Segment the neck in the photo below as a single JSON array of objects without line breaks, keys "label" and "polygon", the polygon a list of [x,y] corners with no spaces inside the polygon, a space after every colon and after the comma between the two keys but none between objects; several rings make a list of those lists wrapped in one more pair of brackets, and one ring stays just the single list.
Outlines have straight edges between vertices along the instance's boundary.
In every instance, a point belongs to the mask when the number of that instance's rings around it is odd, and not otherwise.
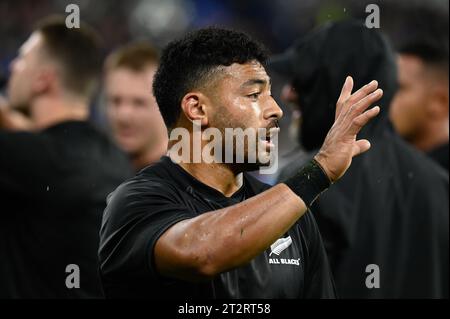
[{"label": "neck", "polygon": [[[209,163],[205,162],[202,155],[200,155],[200,159],[194,159],[199,151],[195,146],[194,140],[195,138],[192,129],[193,125],[190,121],[182,120],[174,127],[184,128],[189,132],[189,136],[182,135],[177,137],[172,136],[173,131],[169,133],[168,150],[168,154],[174,162],[180,163],[180,166],[191,175],[204,184],[219,191],[227,197],[232,196],[243,184],[242,165],[234,165],[220,161]],[[174,146],[180,143],[186,146],[189,150],[190,155],[188,160],[182,156],[183,160],[177,160],[178,152]],[[200,136],[200,153],[209,142],[209,140],[205,140]],[[187,150],[182,147],[181,149],[182,153]]]},{"label": "neck", "polygon": [[131,162],[136,172],[143,168],[150,164],[159,160],[167,151],[167,145],[166,141],[165,141],[157,145],[149,148],[142,152],[136,153],[131,155]]},{"label": "neck", "polygon": [[438,125],[434,125],[429,127],[426,131],[426,133],[417,138],[412,141],[413,145],[424,152],[428,152],[446,143],[448,143],[449,139],[449,126],[448,121],[443,122]]},{"label": "neck", "polygon": [[62,122],[74,120],[83,121],[88,118],[88,108],[87,103],[82,101],[65,99],[50,97],[40,97],[32,103],[30,108],[31,112],[31,117],[34,129],[39,130],[43,129]]},{"label": "neck", "polygon": [[[232,196],[242,185],[243,181],[243,177],[242,173],[234,171],[230,165],[223,163],[206,163],[203,162],[199,163],[180,163],[179,165],[192,176],[203,183],[219,191],[227,197]],[[169,151],[169,156],[171,156],[170,149]]]}]

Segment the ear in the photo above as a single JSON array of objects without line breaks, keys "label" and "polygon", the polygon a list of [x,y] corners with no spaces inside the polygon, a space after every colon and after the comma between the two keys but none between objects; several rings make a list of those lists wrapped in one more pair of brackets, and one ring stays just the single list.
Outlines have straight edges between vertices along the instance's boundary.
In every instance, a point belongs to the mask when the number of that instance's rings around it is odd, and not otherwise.
[{"label": "ear", "polygon": [[37,95],[53,90],[57,87],[57,79],[56,72],[57,71],[52,68],[48,67],[42,67],[36,74],[32,86],[33,93]]},{"label": "ear", "polygon": [[198,120],[201,121],[201,126],[208,126],[207,107],[208,99],[203,93],[197,92],[190,92],[184,96],[181,102],[181,106],[186,117],[190,121]]}]

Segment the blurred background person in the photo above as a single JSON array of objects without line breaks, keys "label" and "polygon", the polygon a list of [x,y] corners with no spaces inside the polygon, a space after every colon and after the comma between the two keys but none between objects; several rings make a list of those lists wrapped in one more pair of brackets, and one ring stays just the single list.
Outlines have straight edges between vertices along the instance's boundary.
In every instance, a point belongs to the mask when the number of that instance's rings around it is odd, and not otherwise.
[{"label": "blurred background person", "polygon": [[399,53],[398,60],[398,68],[399,90],[395,97],[390,112],[390,116],[394,126],[398,133],[418,149],[426,153],[448,171],[449,159],[449,29],[448,12],[431,7],[424,7],[416,14],[415,19],[404,26],[412,26],[409,30],[410,34],[395,42]]},{"label": "blurred background person", "polygon": [[158,54],[155,48],[146,43],[138,43],[121,48],[114,52],[107,58],[105,66],[105,82],[106,110],[112,135],[118,144],[129,156],[136,172],[158,159],[167,152],[168,133],[152,91],[153,78],[158,65]]},{"label": "blurred background person", "polygon": [[[28,131],[13,131],[0,129],[0,283],[0,298],[97,298],[103,296],[98,273],[98,261],[97,254],[100,224],[107,195],[131,173],[130,165],[125,155],[102,133],[87,122],[90,98],[95,89],[101,65],[100,47],[97,37],[93,30],[83,24],[79,29],[67,29],[63,18],[54,17],[43,20],[20,49],[18,55],[11,64],[11,75],[8,85],[8,108],[20,111],[28,116]],[[73,288],[69,283],[76,284],[78,280],[73,277],[68,279],[71,267],[79,269],[79,287]],[[3,114],[9,126],[13,126],[16,121],[8,119],[8,109]]]},{"label": "blurred background person", "polygon": [[[348,21],[326,25],[311,33],[297,42],[284,54],[273,59],[271,66],[289,77],[290,81],[282,96],[298,107],[301,113],[301,120],[298,138],[308,155],[303,152],[282,170],[280,178],[284,178],[300,167],[319,148],[334,120],[334,102],[339,95],[339,87],[348,74],[354,76],[356,87],[376,79],[385,93],[380,103],[381,110],[379,115],[361,131],[360,136],[371,141],[372,147],[370,152],[354,159],[347,175],[311,206],[323,237],[336,283],[338,295],[344,298],[448,298],[449,239],[448,218],[448,175],[429,159],[405,143],[393,130],[388,118],[389,107],[397,88],[397,77],[394,54],[386,41],[378,31],[366,28],[362,22]],[[367,278],[370,274],[365,271],[369,265],[376,265],[379,270],[379,287],[371,288],[367,284]]]}]

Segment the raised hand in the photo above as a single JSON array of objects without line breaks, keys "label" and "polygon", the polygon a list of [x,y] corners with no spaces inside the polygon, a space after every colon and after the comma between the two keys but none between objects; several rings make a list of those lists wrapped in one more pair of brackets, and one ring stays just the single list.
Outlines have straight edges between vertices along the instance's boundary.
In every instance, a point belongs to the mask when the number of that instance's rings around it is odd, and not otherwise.
[{"label": "raised hand", "polygon": [[378,81],[373,81],[359,89],[359,90],[352,94],[353,86],[353,80],[349,75],[344,84],[340,96],[337,102],[335,121],[332,127],[328,133],[322,146],[318,153],[316,154],[315,159],[322,167],[332,182],[339,179],[346,171],[349,167],[353,157],[365,152],[370,149],[370,141],[363,139],[357,140],[357,135],[362,128],[373,118],[379,113],[380,108],[377,106],[367,110],[369,106],[380,99],[384,92],[378,88]]}]

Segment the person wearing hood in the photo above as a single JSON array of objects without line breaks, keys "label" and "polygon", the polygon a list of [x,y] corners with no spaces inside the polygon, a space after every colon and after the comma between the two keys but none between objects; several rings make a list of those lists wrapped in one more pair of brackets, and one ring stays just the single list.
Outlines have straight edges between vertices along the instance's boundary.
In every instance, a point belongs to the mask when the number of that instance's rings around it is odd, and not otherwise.
[{"label": "person wearing hood", "polygon": [[336,283],[338,295],[343,298],[448,298],[449,241],[448,232],[448,190],[449,182],[448,175],[429,159],[404,142],[394,131],[388,117],[389,107],[397,88],[397,83],[395,58],[385,38],[375,30],[366,28],[362,23],[352,20],[328,24],[316,30],[297,42],[284,53],[273,58],[270,64],[272,70],[285,76],[290,82],[283,90],[283,99],[296,105],[301,113],[301,122],[298,138],[303,149],[280,173],[279,180],[283,180],[305,162],[323,142],[334,119],[334,102],[339,95],[340,87],[347,75],[353,75],[356,87],[375,78],[384,92],[380,105],[380,116],[361,130],[361,137],[371,139],[372,151],[356,159],[346,175],[337,186],[319,198],[312,208],[323,237]]}]

